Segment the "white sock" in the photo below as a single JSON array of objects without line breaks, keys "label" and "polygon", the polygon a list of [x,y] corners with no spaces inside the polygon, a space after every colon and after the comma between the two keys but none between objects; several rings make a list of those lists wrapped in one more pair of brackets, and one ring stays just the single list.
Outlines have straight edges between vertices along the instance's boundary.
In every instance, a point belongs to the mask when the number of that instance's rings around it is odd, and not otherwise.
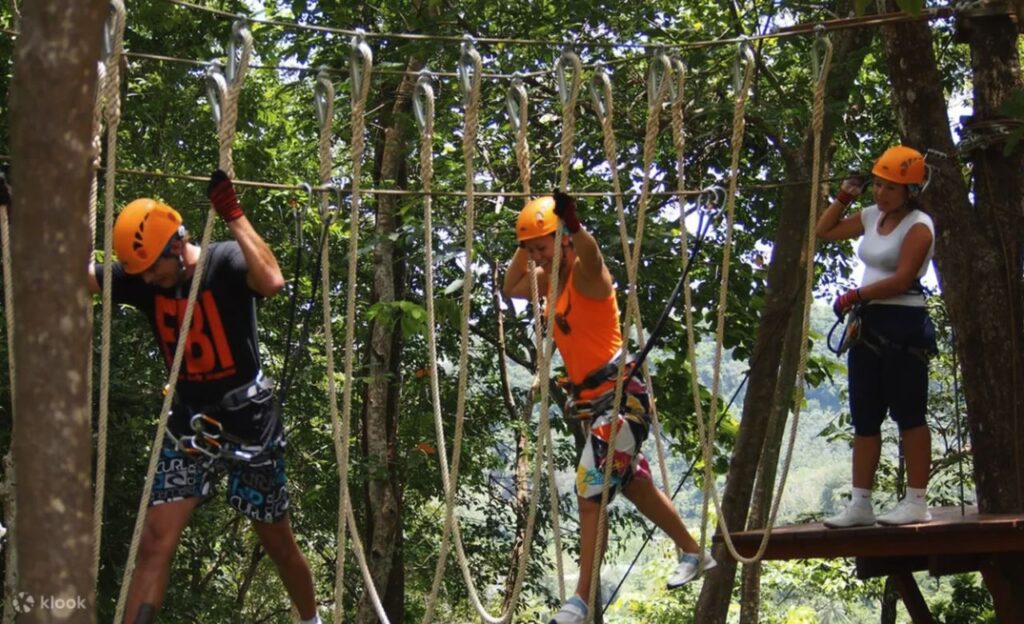
[{"label": "white sock", "polygon": [[926,488],[915,488],[907,487],[905,500],[915,503],[915,504],[926,505],[926,500],[925,496],[926,492]]},{"label": "white sock", "polygon": [[313,618],[306,620],[301,620],[301,624],[322,624],[318,614],[314,614]]},{"label": "white sock", "polygon": [[872,507],[872,490],[870,489],[852,487],[851,504],[862,507]]}]

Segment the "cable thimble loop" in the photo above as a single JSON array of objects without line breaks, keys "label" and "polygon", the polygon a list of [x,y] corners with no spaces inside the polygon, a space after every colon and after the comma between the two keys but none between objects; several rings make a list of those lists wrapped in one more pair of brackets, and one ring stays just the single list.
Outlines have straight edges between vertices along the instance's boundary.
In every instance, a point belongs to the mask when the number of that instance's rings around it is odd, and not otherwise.
[{"label": "cable thimble loop", "polygon": [[239,14],[233,23],[232,28],[232,33],[227,50],[227,64],[225,73],[225,77],[228,84],[234,84],[239,78],[239,69],[243,52],[246,45],[246,41],[250,34],[248,30],[248,23],[247,18],[243,15]]},{"label": "cable thimble loop", "polygon": [[328,107],[333,99],[334,93],[333,84],[326,66],[321,68],[317,75],[314,90],[314,102],[316,114],[321,129],[330,124],[331,120],[327,118]]},{"label": "cable thimble loop", "polygon": [[822,74],[822,59],[831,55],[832,47],[832,43],[827,33],[826,29],[823,24],[818,24],[814,30],[815,37],[812,43],[812,52],[811,56],[812,72],[815,81],[820,81]]},{"label": "cable thimble loop", "polygon": [[518,133],[521,127],[521,121],[520,117],[527,106],[527,95],[524,83],[521,76],[518,72],[512,79],[506,95],[506,105],[510,119],[510,123],[514,132]]},{"label": "cable thimble loop", "polygon": [[687,66],[681,59],[675,58],[671,62],[675,80],[669,84],[673,101],[675,101],[684,96],[685,78],[686,78]]},{"label": "cable thimble loop", "polygon": [[102,45],[100,61],[104,64],[113,52],[114,42],[116,35],[119,9],[116,3],[110,1],[109,8],[109,12],[104,25],[102,35]]},{"label": "cable thimble loop", "polygon": [[[555,65],[557,84],[561,104],[563,107],[567,105],[571,96],[570,87],[580,79],[579,73],[580,61],[579,57],[570,48],[564,48],[561,54]],[[570,64],[572,73],[569,83],[566,79],[566,63]]]},{"label": "cable thimble loop", "polygon": [[748,68],[755,64],[754,50],[749,41],[744,36],[740,41],[737,54],[734,60],[733,68],[734,92],[737,96],[743,85],[745,69],[744,62]]},{"label": "cable thimble loop", "polygon": [[434,100],[435,96],[433,86],[434,76],[428,67],[424,67],[419,73],[414,87],[412,100],[414,113],[417,123],[421,131],[427,129],[428,125],[432,127],[434,108]]},{"label": "cable thimble loop", "polygon": [[662,104],[658,101],[658,95],[661,89],[662,81],[671,74],[672,64],[663,49],[658,49],[652,59],[647,72],[647,85],[648,107],[653,108]]},{"label": "cable thimble loop", "polygon": [[697,200],[697,207],[699,211],[711,215],[720,210],[725,203],[727,193],[726,189],[719,185],[712,185],[701,190]]},{"label": "cable thimble loop", "polygon": [[362,92],[362,84],[364,68],[368,66],[372,61],[372,50],[366,42],[363,29],[356,29],[356,33],[351,40],[350,69],[353,91],[352,96],[356,100]]},{"label": "cable thimble loop", "polygon": [[222,108],[221,110],[222,101],[227,92],[227,83],[223,71],[223,67],[219,60],[212,60],[207,64],[206,73],[206,86],[208,99],[210,100],[212,117],[216,126],[220,127]]},{"label": "cable thimble loop", "polygon": [[481,62],[481,58],[475,46],[475,40],[471,35],[465,34],[461,46],[461,53],[459,63],[457,69],[458,80],[463,94],[464,101],[468,103],[472,89],[473,80],[477,78],[477,69]]},{"label": "cable thimble loop", "polygon": [[607,70],[603,67],[598,67],[593,74],[590,81],[590,91],[592,101],[594,108],[598,115],[599,120],[603,123],[612,112],[612,106],[611,83]]}]

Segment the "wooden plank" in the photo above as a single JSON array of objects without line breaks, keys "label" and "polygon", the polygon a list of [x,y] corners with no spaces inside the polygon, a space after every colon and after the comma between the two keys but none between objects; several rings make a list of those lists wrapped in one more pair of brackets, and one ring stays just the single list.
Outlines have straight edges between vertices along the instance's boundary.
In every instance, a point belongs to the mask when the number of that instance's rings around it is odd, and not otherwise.
[{"label": "wooden plank", "polygon": [[894,585],[900,594],[906,608],[914,624],[934,624],[934,620],[911,572],[904,572],[891,576]]},{"label": "wooden plank", "polygon": [[[964,516],[957,507],[932,509],[933,519],[930,523],[897,527],[874,526],[843,529],[829,529],[818,523],[780,527],[773,531],[765,556],[768,560],[821,558],[947,555],[965,555],[991,553],[1024,552],[1024,515],[1011,514],[995,515],[979,515],[973,508]],[[753,556],[760,542],[762,530],[733,533],[732,538],[738,552],[745,556]],[[721,536],[716,534],[713,541],[721,544]]]}]

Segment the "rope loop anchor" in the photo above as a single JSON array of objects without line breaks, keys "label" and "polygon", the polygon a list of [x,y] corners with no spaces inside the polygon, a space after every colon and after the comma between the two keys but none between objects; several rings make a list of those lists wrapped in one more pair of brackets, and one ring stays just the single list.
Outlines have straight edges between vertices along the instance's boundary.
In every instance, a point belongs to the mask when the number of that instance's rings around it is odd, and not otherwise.
[{"label": "rope loop anchor", "polygon": [[521,117],[527,109],[528,99],[524,82],[520,73],[517,72],[512,79],[508,90],[506,94],[506,105],[510,119],[510,123],[514,132],[518,133],[521,128]]},{"label": "rope loop anchor", "polygon": [[820,24],[814,28],[814,39],[812,43],[812,52],[811,56],[812,72],[815,81],[820,81],[822,78],[822,58],[830,57],[832,53],[832,43],[830,38],[824,25]]},{"label": "rope loop anchor", "polygon": [[424,67],[419,73],[414,87],[412,99],[414,114],[421,132],[433,127],[434,103],[435,96],[434,89],[434,75],[428,67]]},{"label": "rope loop anchor", "polygon": [[612,112],[612,105],[611,82],[606,68],[602,67],[598,67],[593,74],[590,81],[590,87],[592,103],[600,121],[604,123]]},{"label": "rope loop anchor", "polygon": [[102,47],[100,61],[105,63],[113,52],[114,44],[117,34],[119,17],[124,11],[123,1],[119,0],[114,0],[109,3],[109,12],[103,27],[102,38]]},{"label": "rope loop anchor", "polygon": [[240,79],[239,70],[241,63],[241,58],[244,50],[251,35],[248,28],[248,20],[246,16],[239,13],[232,25],[232,33],[227,50],[227,63],[225,75],[227,83],[233,85]]},{"label": "rope loop anchor", "polygon": [[672,67],[670,60],[663,48],[659,48],[655,53],[648,68],[647,77],[647,85],[648,107],[652,109],[659,106],[658,97],[662,84],[666,77],[671,75]]},{"label": "rope loop anchor", "polygon": [[670,83],[670,90],[673,101],[676,101],[683,97],[685,90],[685,81],[687,70],[685,62],[678,58],[671,59],[671,64],[675,80]]},{"label": "rope loop anchor", "polygon": [[327,66],[322,66],[317,75],[314,90],[314,104],[318,122],[321,129],[330,124],[331,120],[327,118],[329,104],[333,102],[334,94],[334,89]]},{"label": "rope loop anchor", "polygon": [[223,100],[226,96],[228,84],[223,71],[223,66],[219,60],[212,60],[207,64],[206,73],[206,83],[207,95],[211,105],[211,112],[215,125],[219,128],[222,116],[222,104]]},{"label": "rope loop anchor", "polygon": [[462,91],[464,102],[468,103],[472,92],[473,82],[479,79],[480,68],[482,62],[479,53],[476,49],[476,43],[474,38],[470,34],[465,34],[461,46],[461,53],[459,63],[457,69],[457,74],[460,87]]},{"label": "rope loop anchor", "polygon": [[[564,108],[568,103],[571,96],[570,87],[576,85],[581,78],[582,68],[579,56],[568,47],[563,49],[561,54],[555,65],[557,85],[561,104]],[[571,65],[571,76],[569,83],[566,79],[566,64]]]},{"label": "rope loop anchor", "polygon": [[738,96],[744,82],[745,69],[751,67],[755,64],[755,58],[753,48],[750,42],[746,37],[742,37],[739,43],[737,54],[734,60],[733,69],[733,75],[734,93]]},{"label": "rope loop anchor", "polygon": [[352,95],[353,99],[358,99],[362,91],[363,73],[365,68],[371,64],[373,59],[372,51],[365,39],[365,31],[362,29],[356,29],[356,33],[351,40],[350,69],[353,91]]}]

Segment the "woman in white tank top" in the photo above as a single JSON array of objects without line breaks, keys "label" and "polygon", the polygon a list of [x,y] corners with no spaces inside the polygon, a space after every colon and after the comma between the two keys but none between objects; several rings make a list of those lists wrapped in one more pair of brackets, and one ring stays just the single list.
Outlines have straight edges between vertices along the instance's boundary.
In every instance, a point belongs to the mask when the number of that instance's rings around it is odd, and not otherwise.
[{"label": "woman in white tank top", "polygon": [[[863,237],[857,252],[866,269],[860,287],[841,294],[832,307],[840,318],[857,305],[862,321],[862,340],[850,348],[848,364],[850,407],[854,428],[853,459],[853,490],[850,504],[840,513],[825,520],[825,526],[833,528],[880,524],[898,525],[925,522],[931,519],[925,498],[931,455],[930,433],[926,420],[928,373],[928,357],[935,351],[934,332],[918,280],[926,272],[934,250],[934,228],[931,218],[922,211],[918,197],[927,174],[923,154],[909,147],[897,146],[886,151],[872,167],[874,204],[844,219],[845,211],[863,190],[855,180],[844,180],[839,194],[817,221],[816,233],[819,238],[832,241]],[[876,518],[870,498],[882,447],[880,427],[887,414],[898,424],[907,466],[907,494],[895,509]]]}]

